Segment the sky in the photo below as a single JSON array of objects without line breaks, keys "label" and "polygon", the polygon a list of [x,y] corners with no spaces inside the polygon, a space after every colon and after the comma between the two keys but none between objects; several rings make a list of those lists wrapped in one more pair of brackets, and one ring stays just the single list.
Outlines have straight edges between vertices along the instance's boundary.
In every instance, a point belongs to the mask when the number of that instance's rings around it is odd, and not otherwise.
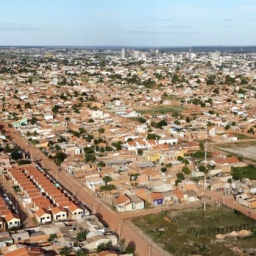
[{"label": "sky", "polygon": [[256,35],[255,31],[256,23],[256,0],[71,0],[1,0],[0,7],[1,12],[0,19],[0,45],[45,46],[150,46],[154,47],[169,46],[237,46],[256,45]]}]

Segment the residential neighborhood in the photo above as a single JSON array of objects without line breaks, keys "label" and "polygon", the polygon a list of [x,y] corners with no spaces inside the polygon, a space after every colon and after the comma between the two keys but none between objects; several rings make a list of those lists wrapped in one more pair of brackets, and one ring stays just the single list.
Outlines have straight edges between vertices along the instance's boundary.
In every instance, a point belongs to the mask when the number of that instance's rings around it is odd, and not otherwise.
[{"label": "residential neighborhood", "polygon": [[[119,224],[129,217],[186,207],[208,202],[212,204],[228,198],[251,215],[256,207],[256,169],[255,162],[256,96],[255,92],[256,72],[256,54],[252,53],[200,52],[161,52],[155,49],[148,51],[126,50],[121,52],[116,50],[98,50],[50,48],[2,48],[0,52],[0,108],[0,164],[1,171],[0,206],[1,254],[10,255],[18,249],[31,256],[29,245],[38,245],[38,254],[43,250],[46,255],[79,255],[78,251],[85,251],[91,255],[132,255],[136,247],[124,242],[126,229],[123,235]],[[113,229],[99,212],[103,210],[119,218]]]}]

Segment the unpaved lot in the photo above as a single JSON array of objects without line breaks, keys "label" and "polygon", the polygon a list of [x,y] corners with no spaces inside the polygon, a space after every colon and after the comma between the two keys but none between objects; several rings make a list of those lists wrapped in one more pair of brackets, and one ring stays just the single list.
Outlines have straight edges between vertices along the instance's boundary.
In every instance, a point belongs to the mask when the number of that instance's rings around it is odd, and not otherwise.
[{"label": "unpaved lot", "polygon": [[237,155],[241,155],[245,158],[251,159],[256,161],[256,146],[250,145],[233,145],[231,146],[230,144],[230,147],[217,147],[221,150],[228,152],[233,153]]}]

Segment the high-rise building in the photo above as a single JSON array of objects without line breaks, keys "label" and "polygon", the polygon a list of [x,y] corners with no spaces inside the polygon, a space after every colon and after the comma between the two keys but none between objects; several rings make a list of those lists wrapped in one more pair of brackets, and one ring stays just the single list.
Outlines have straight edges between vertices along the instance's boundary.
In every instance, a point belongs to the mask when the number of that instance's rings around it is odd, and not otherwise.
[{"label": "high-rise building", "polygon": [[212,52],[214,53],[209,53],[209,57],[210,59],[215,61],[219,60],[220,54],[220,52]]},{"label": "high-rise building", "polygon": [[173,54],[171,54],[170,57],[169,57],[171,62],[174,62],[175,60],[175,58]]},{"label": "high-rise building", "polygon": [[121,58],[124,59],[125,59],[125,49],[123,47],[121,53]]},{"label": "high-rise building", "polygon": [[135,58],[139,58],[139,51],[134,51],[133,57]]},{"label": "high-rise building", "polygon": [[195,59],[197,55],[195,54],[197,53],[189,52],[188,57],[191,61],[192,60]]}]

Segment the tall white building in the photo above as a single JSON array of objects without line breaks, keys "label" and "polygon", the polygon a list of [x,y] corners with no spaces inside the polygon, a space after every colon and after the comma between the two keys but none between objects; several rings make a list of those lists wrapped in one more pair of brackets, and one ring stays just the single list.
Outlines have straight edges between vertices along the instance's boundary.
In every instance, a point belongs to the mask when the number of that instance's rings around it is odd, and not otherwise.
[{"label": "tall white building", "polygon": [[123,47],[121,53],[121,58],[124,59],[125,59],[125,49]]},{"label": "tall white building", "polygon": [[196,53],[190,52],[188,53],[187,54],[187,58],[191,60],[195,59],[197,57]]},{"label": "tall white building", "polygon": [[171,62],[174,62],[175,60],[175,58],[173,54],[171,54],[170,57],[169,57]]},{"label": "tall white building", "polygon": [[134,51],[133,57],[135,58],[139,58],[139,51]]},{"label": "tall white building", "polygon": [[209,58],[212,60],[217,61],[218,60],[220,56],[220,52],[212,52],[214,53],[209,53]]}]

